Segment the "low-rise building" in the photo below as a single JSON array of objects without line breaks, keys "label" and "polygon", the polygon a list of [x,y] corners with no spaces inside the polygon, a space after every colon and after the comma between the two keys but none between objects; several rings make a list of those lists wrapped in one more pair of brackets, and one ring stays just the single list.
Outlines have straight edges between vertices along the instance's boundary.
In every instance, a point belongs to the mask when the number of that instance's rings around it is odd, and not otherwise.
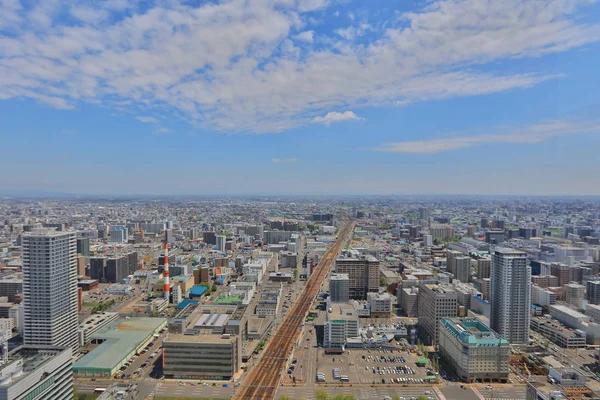
[{"label": "low-rise building", "polygon": [[83,346],[91,342],[92,336],[104,327],[118,319],[119,315],[117,312],[105,312],[98,314],[93,314],[85,320],[80,324],[78,329],[79,341],[79,345]]},{"label": "low-rise building", "polygon": [[545,337],[554,343],[564,348],[581,348],[586,347],[586,333],[581,330],[576,330],[566,327],[557,321],[546,317],[531,317],[530,324],[531,329],[542,334]]},{"label": "low-rise building", "polygon": [[224,334],[209,334],[195,335],[171,334],[163,341],[163,372],[165,376],[177,379],[196,379],[200,378],[209,379],[229,380],[241,367],[241,352],[240,337],[236,335]]},{"label": "low-rise building", "polygon": [[468,382],[483,381],[495,381],[504,382],[508,381],[510,348],[509,342],[476,318],[441,318],[439,324],[439,347],[441,355],[450,363],[460,379]]},{"label": "low-rise building", "polygon": [[367,300],[370,305],[370,311],[372,317],[383,316],[383,317],[388,316],[392,312],[393,298],[389,293],[367,293]]}]

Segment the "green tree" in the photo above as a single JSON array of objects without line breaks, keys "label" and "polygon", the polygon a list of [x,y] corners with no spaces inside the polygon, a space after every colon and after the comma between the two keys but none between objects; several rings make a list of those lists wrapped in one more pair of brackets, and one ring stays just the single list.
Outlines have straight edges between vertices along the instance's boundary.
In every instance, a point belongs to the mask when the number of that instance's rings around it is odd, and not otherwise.
[{"label": "green tree", "polygon": [[285,394],[282,394],[279,398],[279,400],[291,400],[293,399],[289,396]]},{"label": "green tree", "polygon": [[400,396],[396,394],[392,396],[392,400],[400,400]]},{"label": "green tree", "polygon": [[383,276],[381,276],[380,279],[380,286],[385,287],[387,287],[387,279]]},{"label": "green tree", "polygon": [[417,400],[428,400],[427,396],[421,395],[420,394],[417,398]]},{"label": "green tree", "polygon": [[327,392],[323,390],[318,390],[315,395],[316,395],[316,400],[330,400],[330,396],[329,396],[328,392]]},{"label": "green tree", "polygon": [[435,245],[440,245],[441,243],[441,242],[440,238],[434,238],[433,243]]}]

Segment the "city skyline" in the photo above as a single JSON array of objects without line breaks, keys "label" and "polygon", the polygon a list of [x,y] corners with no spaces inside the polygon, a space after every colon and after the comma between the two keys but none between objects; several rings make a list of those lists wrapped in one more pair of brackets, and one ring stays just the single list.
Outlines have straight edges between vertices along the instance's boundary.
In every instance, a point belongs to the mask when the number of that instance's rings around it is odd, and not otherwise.
[{"label": "city skyline", "polygon": [[419,194],[596,195],[600,179],[594,172],[594,150],[599,144],[600,120],[596,117],[600,90],[594,72],[600,67],[598,3],[583,1],[530,2],[515,0],[487,4],[473,0],[445,0],[426,3],[391,1],[304,1],[128,2],[112,0],[92,5],[42,1],[38,3],[5,2],[0,21],[0,135],[9,146],[4,161],[12,168],[1,194],[52,193],[140,195],[160,195],[159,185],[178,195],[280,194],[284,195]]}]

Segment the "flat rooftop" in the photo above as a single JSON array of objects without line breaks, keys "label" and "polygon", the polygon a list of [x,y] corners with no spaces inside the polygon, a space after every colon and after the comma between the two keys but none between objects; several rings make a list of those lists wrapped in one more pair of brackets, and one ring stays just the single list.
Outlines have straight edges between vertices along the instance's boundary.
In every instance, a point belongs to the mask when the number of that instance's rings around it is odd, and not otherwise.
[{"label": "flat rooftop", "polygon": [[464,343],[479,345],[493,345],[497,346],[502,345],[509,345],[508,341],[492,330],[477,318],[443,318],[439,321],[460,340]]},{"label": "flat rooftop", "polygon": [[228,344],[235,340],[235,336],[233,335],[227,337],[221,334],[200,334],[196,335],[174,334],[169,334],[164,340],[164,342],[169,343],[169,342],[174,343],[200,343],[223,344]]},{"label": "flat rooftop", "polygon": [[83,369],[113,369],[122,361],[125,356],[132,352],[164,325],[165,327],[168,321],[164,318],[158,318],[143,317],[139,318],[120,319],[106,326],[93,335],[92,338],[104,340],[99,346],[75,362],[74,366],[74,370]]},{"label": "flat rooftop", "polygon": [[[10,373],[11,368],[7,368],[16,361],[22,360],[22,374],[17,376],[13,375],[5,384],[0,384],[0,387],[10,386],[28,377],[31,372],[35,370],[61,353],[68,350],[62,349],[48,349],[40,350],[22,348],[10,353],[6,362],[0,362],[0,375],[5,375],[5,372]],[[5,368],[8,370],[4,371]]]}]

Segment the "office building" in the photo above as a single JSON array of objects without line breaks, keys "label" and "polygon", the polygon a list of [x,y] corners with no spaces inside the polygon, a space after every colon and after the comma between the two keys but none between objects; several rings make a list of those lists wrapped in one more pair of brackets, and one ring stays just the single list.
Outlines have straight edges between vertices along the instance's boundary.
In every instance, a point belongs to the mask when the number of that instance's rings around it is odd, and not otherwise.
[{"label": "office building", "polygon": [[343,348],[346,344],[346,339],[359,336],[359,327],[360,329],[359,319],[353,306],[349,304],[330,304],[330,308],[326,315],[326,321],[324,327],[324,347],[329,348]]},{"label": "office building", "polygon": [[490,327],[504,337],[512,344],[528,343],[531,305],[531,270],[527,263],[526,253],[516,250],[506,248],[496,249],[492,257],[490,298],[491,312]]},{"label": "office building", "polygon": [[129,275],[128,264],[128,259],[125,255],[120,257],[112,257],[107,259],[105,273],[105,282],[114,283],[121,283]]},{"label": "office building", "polygon": [[419,210],[419,217],[420,219],[425,221],[428,222],[430,217],[430,213],[429,209],[422,207],[420,207]]},{"label": "office building", "polygon": [[393,300],[392,296],[389,293],[386,292],[382,293],[367,293],[367,300],[370,306],[371,317],[389,317],[390,313],[392,312]]},{"label": "office building", "polygon": [[580,308],[584,299],[585,295],[585,286],[582,285],[575,282],[572,282],[564,286],[565,298],[566,303],[575,307]]},{"label": "office building", "polygon": [[[0,376],[2,380],[0,386],[0,399],[7,400],[49,399],[54,400],[73,400],[72,348],[47,348],[43,349],[23,348],[4,356],[0,361]],[[75,241],[73,241],[73,251],[76,251]]]},{"label": "office building", "polygon": [[335,272],[339,274],[346,274],[349,279],[349,298],[356,299],[366,300],[368,292],[378,292],[379,282],[379,262],[373,255],[355,255],[351,257],[337,258],[336,263]]},{"label": "office building", "polygon": [[479,279],[490,278],[491,274],[491,260],[490,258],[482,257],[477,260],[477,276]]},{"label": "office building", "polygon": [[596,305],[600,304],[600,280],[596,280],[592,281],[587,281],[586,284],[586,300],[587,298],[589,304],[596,304]]},{"label": "office building", "polygon": [[80,254],[85,257],[89,257],[90,255],[90,239],[87,237],[80,237],[82,238],[77,238],[77,253]]},{"label": "office building", "polygon": [[78,321],[78,310],[76,232],[59,232],[39,229],[23,236],[23,267],[24,323],[23,337],[25,346],[41,349],[48,347],[69,347],[76,351],[78,350],[78,339],[77,335]]},{"label": "office building", "polygon": [[219,251],[225,251],[226,249],[226,243],[227,237],[224,235],[217,235],[216,238],[216,249]]},{"label": "office building", "polygon": [[241,368],[241,349],[240,336],[228,334],[215,334],[209,333],[200,335],[170,334],[163,340],[163,372],[165,376],[176,379],[196,379],[201,378],[205,379],[228,380]]},{"label": "office building", "polygon": [[332,274],[329,283],[329,297],[332,303],[348,303],[349,299],[349,278],[347,274]]},{"label": "office building", "polygon": [[500,244],[504,242],[505,236],[505,234],[503,230],[493,230],[485,232],[485,240],[487,243],[494,244]]},{"label": "office building", "polygon": [[114,243],[127,243],[128,241],[128,234],[127,227],[125,226],[112,226],[110,230],[110,241]]},{"label": "office building", "polygon": [[92,279],[104,282],[105,280],[105,273],[107,262],[107,257],[94,257],[90,259],[90,271],[89,275],[91,279]]},{"label": "office building", "polygon": [[205,244],[210,245],[216,245],[216,233],[211,231],[205,231],[207,232],[203,232],[203,240]]},{"label": "office building", "polygon": [[454,266],[454,278],[462,282],[466,283],[470,282],[471,274],[471,257],[457,257],[454,261],[455,265]]},{"label": "office building", "polygon": [[461,380],[468,382],[482,381],[507,382],[509,374],[509,367],[510,345],[508,341],[492,330],[476,318],[444,318],[440,320],[439,347],[441,356],[448,362]]},{"label": "office building", "polygon": [[481,228],[489,228],[490,226],[489,218],[487,217],[482,217],[480,221]]},{"label": "office building", "polygon": [[456,317],[458,312],[458,304],[457,295],[455,291],[441,285],[421,282],[418,293],[418,317],[419,323],[424,329],[430,341],[434,345],[438,343],[439,335],[439,322],[441,318],[452,317]]},{"label": "office building", "polygon": [[9,302],[15,302],[15,296],[23,293],[23,279],[13,278],[6,278],[0,280],[0,297],[4,297],[4,296],[8,297]]},{"label": "office building", "polygon": [[537,235],[537,229],[533,228],[519,228],[519,236],[527,240],[531,239],[532,237],[536,237]]}]

